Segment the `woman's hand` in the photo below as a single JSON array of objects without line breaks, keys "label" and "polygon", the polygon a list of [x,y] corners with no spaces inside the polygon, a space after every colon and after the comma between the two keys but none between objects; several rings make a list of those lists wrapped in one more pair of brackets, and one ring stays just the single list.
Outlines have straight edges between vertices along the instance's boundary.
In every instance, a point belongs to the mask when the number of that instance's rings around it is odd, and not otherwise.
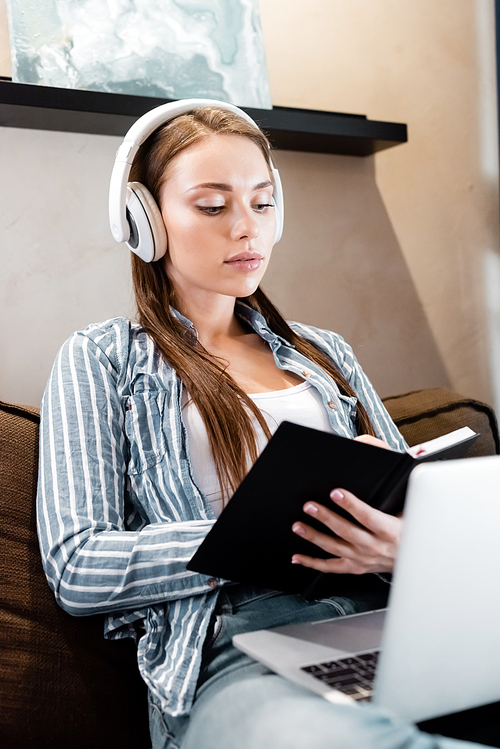
[{"label": "woman's hand", "polygon": [[321,559],[298,554],[292,556],[292,563],[299,564],[322,572],[342,574],[362,574],[376,572],[392,572],[398,551],[403,519],[389,515],[371,507],[351,493],[342,489],[334,489],[330,495],[332,501],[355,518],[363,527],[358,526],[319,503],[308,501],[303,508],[305,513],[317,519],[336,534],[338,539],[316,530],[302,522],[293,523],[292,530],[299,535],[329,553],[333,558]]},{"label": "woman's hand", "polygon": [[388,443],[376,437],[366,434],[354,437],[354,441],[358,441],[361,442],[386,449],[391,449]]}]

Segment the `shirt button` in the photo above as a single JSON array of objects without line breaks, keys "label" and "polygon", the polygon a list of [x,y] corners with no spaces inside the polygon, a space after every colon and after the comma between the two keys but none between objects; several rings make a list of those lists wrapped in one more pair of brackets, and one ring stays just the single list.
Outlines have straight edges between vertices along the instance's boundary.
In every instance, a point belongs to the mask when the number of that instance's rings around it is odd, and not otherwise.
[{"label": "shirt button", "polygon": [[328,407],[333,410],[336,406],[335,402],[331,401],[328,402]]},{"label": "shirt button", "polygon": [[213,577],[208,580],[208,584],[210,588],[214,588],[218,586],[218,579]]},{"label": "shirt button", "polygon": [[302,376],[307,378],[310,374],[308,371],[302,371]]}]

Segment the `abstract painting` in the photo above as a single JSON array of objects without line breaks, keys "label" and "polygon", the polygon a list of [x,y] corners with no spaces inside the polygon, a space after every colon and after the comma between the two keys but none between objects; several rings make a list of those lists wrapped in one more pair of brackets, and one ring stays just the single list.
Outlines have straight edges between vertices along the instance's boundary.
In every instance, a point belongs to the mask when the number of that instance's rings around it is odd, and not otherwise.
[{"label": "abstract painting", "polygon": [[196,97],[219,99],[242,106],[271,109],[271,103],[258,4],[258,0],[36,0],[7,0],[14,82],[174,99]]}]

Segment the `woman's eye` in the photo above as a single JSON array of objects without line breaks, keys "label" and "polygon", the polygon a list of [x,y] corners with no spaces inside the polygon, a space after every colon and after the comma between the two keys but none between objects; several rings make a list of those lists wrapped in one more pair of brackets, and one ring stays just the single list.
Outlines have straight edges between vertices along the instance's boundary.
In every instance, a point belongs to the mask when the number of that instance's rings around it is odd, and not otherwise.
[{"label": "woman's eye", "polygon": [[[218,215],[225,209],[226,205],[210,206],[204,206],[198,205],[197,208],[199,211],[207,215]],[[252,205],[253,210],[257,212],[262,213],[268,208],[273,208],[275,204],[265,203],[258,203]]]},{"label": "woman's eye", "polygon": [[204,213],[210,215],[215,215],[219,213],[223,210],[224,206],[198,206],[198,210],[199,210]]}]

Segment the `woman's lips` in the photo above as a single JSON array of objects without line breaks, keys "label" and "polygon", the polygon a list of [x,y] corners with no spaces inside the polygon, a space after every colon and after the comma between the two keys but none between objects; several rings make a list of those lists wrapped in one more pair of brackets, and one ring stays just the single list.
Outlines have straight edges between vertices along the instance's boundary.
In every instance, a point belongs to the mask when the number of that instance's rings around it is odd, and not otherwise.
[{"label": "woman's lips", "polygon": [[261,265],[263,261],[262,256],[257,253],[242,253],[235,256],[226,261],[225,264],[237,270],[246,271],[253,271],[258,269]]}]

